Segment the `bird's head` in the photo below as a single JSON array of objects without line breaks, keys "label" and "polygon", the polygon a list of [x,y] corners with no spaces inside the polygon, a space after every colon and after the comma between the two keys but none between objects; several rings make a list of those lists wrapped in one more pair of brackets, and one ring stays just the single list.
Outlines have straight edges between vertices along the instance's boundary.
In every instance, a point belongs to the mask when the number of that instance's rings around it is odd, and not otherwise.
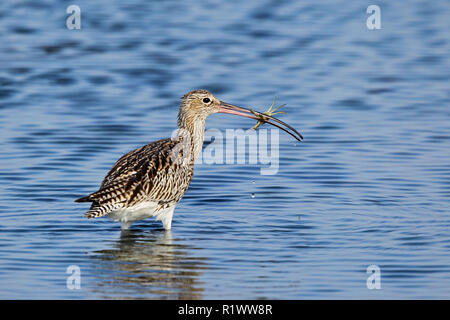
[{"label": "bird's head", "polygon": [[277,118],[255,111],[233,105],[220,100],[207,90],[199,89],[201,90],[194,90],[186,94],[182,97],[180,110],[178,118],[179,126],[185,123],[193,123],[197,121],[204,122],[209,115],[216,113],[227,113],[249,118],[264,122],[272,125],[286,132],[299,141],[303,139],[300,133],[290,126]]},{"label": "bird's head", "polygon": [[220,99],[215,98],[213,94],[206,90],[194,90],[184,95],[182,98],[180,110],[180,114],[182,113],[186,118],[194,120],[204,120],[210,115],[219,112]]}]

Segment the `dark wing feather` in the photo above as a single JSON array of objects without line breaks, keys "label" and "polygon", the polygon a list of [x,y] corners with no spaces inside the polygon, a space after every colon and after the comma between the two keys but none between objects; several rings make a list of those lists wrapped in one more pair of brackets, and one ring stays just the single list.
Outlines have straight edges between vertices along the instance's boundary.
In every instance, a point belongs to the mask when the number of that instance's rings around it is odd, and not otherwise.
[{"label": "dark wing feather", "polygon": [[[177,143],[169,139],[164,139],[152,143],[130,152],[120,158],[108,173],[104,179],[99,190],[85,197],[76,200],[76,202],[93,202],[91,207],[85,216],[89,218],[93,218],[105,215],[113,210],[135,205],[142,201],[151,200],[162,203],[173,202],[177,202],[185,192],[192,178],[192,170],[172,159],[171,153]],[[179,187],[174,189],[174,183],[177,178],[181,179]],[[183,192],[179,197],[180,190]]]}]

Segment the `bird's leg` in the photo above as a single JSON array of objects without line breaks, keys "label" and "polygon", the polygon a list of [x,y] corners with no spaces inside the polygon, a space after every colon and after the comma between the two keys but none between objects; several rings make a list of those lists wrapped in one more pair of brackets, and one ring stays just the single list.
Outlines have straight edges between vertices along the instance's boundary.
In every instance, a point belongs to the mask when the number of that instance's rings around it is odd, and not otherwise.
[{"label": "bird's leg", "polygon": [[174,212],[175,208],[175,206],[173,206],[166,209],[160,213],[156,216],[156,220],[160,220],[163,224],[164,229],[167,230],[171,230],[171,225]]},{"label": "bird's leg", "polygon": [[129,228],[132,224],[134,222],[128,221],[126,222],[122,222],[121,228],[122,230],[126,230],[129,229]]}]

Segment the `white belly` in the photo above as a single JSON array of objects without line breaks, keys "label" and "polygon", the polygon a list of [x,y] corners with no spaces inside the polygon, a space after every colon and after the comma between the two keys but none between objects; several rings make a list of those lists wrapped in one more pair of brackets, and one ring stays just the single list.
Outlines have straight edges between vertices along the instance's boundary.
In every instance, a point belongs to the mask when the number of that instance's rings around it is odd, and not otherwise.
[{"label": "white belly", "polygon": [[122,228],[127,229],[134,221],[141,220],[151,217],[155,217],[157,220],[161,220],[165,229],[167,230],[171,229],[171,223],[175,206],[175,205],[169,207],[165,209],[157,210],[158,206],[157,202],[143,202],[132,207],[115,210],[108,214],[108,217],[113,220],[122,223]]}]

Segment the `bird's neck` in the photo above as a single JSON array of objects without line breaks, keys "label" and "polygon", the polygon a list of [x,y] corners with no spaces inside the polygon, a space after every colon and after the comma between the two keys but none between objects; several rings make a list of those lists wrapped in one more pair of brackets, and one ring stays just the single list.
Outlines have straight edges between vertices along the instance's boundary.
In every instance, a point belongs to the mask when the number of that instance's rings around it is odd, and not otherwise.
[{"label": "bird's neck", "polygon": [[178,138],[183,142],[186,149],[190,150],[189,158],[191,163],[195,161],[201,153],[204,139],[205,120],[199,119],[192,119],[181,116],[178,120]]}]

